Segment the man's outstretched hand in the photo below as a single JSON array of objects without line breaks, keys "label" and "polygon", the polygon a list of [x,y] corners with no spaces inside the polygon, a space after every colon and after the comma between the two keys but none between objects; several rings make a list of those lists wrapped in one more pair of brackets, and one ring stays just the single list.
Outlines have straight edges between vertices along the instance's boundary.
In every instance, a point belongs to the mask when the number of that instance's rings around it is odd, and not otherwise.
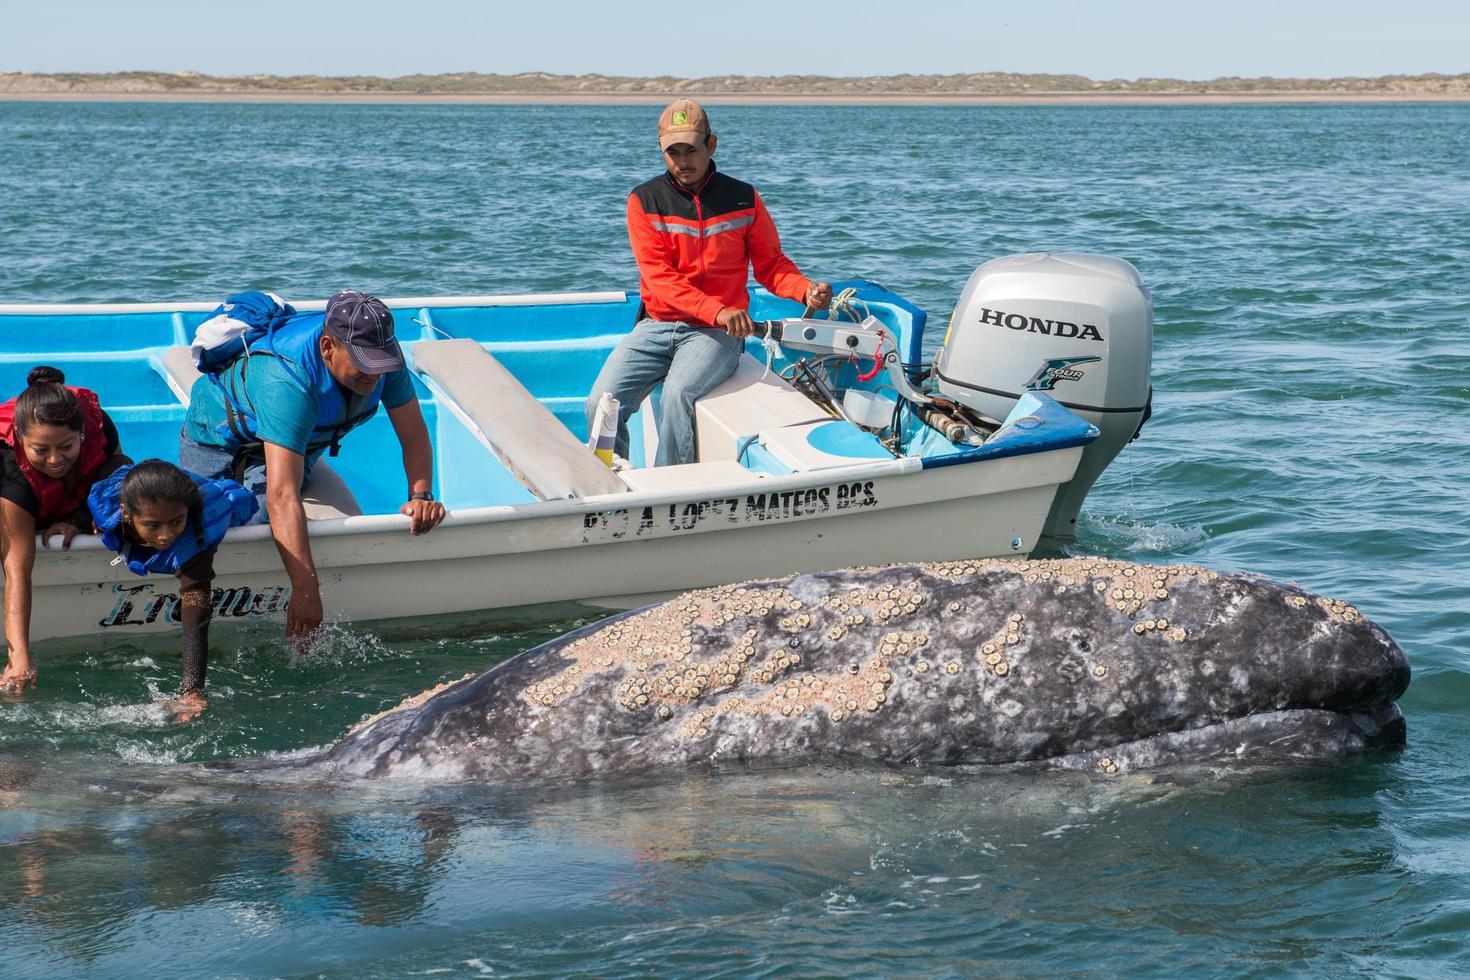
[{"label": "man's outstretched hand", "polygon": [[287,639],[294,652],[300,655],[306,655],[317,631],[321,626],[324,614],[322,601],[319,590],[315,587],[300,589],[294,588],[287,604]]}]

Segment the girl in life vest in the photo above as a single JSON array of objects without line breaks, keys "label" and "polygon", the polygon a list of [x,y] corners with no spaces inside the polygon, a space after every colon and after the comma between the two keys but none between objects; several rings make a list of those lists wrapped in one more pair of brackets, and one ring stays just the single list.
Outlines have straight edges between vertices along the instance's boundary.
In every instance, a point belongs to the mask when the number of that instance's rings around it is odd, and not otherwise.
[{"label": "girl in life vest", "polygon": [[37,681],[29,647],[32,575],[38,530],[45,548],[59,534],[62,548],[67,550],[75,534],[92,529],[86,502],[91,485],[129,460],[120,454],[117,429],[89,389],[65,386],[62,371],[44,365],[30,370],[26,391],[0,406],[0,557],[4,570],[4,618],[9,657],[8,667],[0,675],[0,690],[18,690]]},{"label": "girl in life vest", "polygon": [[229,528],[247,524],[259,509],[255,496],[233,480],[203,478],[162,460],[149,459],[132,466],[124,466],[93,487],[88,501],[94,522],[104,543],[137,575],[172,574],[180,580],[176,616],[183,628],[182,681],[175,719],[179,723],[196,717],[205,707],[203,692],[207,662],[209,625],[211,621],[215,550]]}]

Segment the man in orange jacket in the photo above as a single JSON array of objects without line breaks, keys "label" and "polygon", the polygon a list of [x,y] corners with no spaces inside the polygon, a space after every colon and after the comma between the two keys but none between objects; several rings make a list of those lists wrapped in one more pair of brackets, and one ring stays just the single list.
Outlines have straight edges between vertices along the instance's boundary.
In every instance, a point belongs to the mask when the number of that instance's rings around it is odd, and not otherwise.
[{"label": "man in orange jacket", "polygon": [[776,228],[755,188],[718,171],[712,159],[717,145],[705,111],[693,100],[679,99],[665,109],[659,121],[659,141],[668,171],[634,189],[627,201],[627,229],[640,276],[643,317],[605,362],[585,406],[590,427],[601,393],[610,392],[620,403],[615,452],[626,457],[628,450],[627,420],[661,380],[664,385],[660,406],[656,466],[694,462],[696,453],[693,419],[693,403],[734,373],[746,338],[756,329],[748,313],[747,281],[752,267],[757,281],[772,293],[820,310],[831,304],[832,290],[828,283],[810,281],[782,251]]}]

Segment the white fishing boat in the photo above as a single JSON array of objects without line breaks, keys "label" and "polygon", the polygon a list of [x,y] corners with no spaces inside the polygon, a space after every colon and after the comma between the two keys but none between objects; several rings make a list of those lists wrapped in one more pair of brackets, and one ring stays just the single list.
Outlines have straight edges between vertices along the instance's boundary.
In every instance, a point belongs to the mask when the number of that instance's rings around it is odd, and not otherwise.
[{"label": "white fishing boat", "polygon": [[[345,440],[340,454],[317,467],[307,488],[310,536],[328,616],[358,622],[572,600],[609,608],[630,607],[682,590],[759,577],[887,562],[1027,555],[1045,534],[1067,539],[1089,487],[1146,416],[1152,324],[1150,296],[1131,264],[1103,256],[1041,253],[993,260],[970,277],[932,368],[920,363],[924,312],[871,282],[838,283],[853,290],[832,318],[803,319],[799,306],[755,289],[751,307],[766,336],[752,338],[736,374],[697,404],[698,462],[652,468],[658,393],[633,417],[630,458],[611,469],[588,448],[583,403],[605,357],[636,321],[639,299],[620,292],[384,299],[394,315],[435,447],[435,492],[450,514],[430,535],[411,537],[398,510],[406,496],[398,444],[383,413]],[[0,306],[0,392],[17,393],[33,364],[55,364],[73,384],[93,389],[118,425],[124,454],[173,460],[194,371],[187,346],[218,300],[172,304]],[[80,537],[68,551],[38,549],[33,579],[32,638],[129,634],[175,626],[178,605],[173,578],[132,576],[92,537]],[[282,617],[290,588],[267,526],[233,529],[219,550],[215,622]],[[324,304],[294,302],[303,313]]]}]

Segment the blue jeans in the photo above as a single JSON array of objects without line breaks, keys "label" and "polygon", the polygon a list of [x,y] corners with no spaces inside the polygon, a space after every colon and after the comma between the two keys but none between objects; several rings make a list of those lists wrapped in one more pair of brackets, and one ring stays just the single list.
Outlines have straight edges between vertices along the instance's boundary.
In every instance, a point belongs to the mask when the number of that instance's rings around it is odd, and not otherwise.
[{"label": "blue jeans", "polygon": [[626,458],[629,447],[627,421],[660,381],[664,384],[659,406],[657,466],[695,462],[694,402],[733,374],[745,345],[742,339],[731,336],[722,328],[702,328],[687,324],[643,320],[619,343],[601,369],[585,407],[589,430],[602,392],[609,392],[621,403],[615,447],[617,454]]},{"label": "blue jeans", "polygon": [[[235,470],[235,454],[229,449],[197,443],[188,436],[186,430],[180,430],[179,467],[205,477],[237,479],[258,501],[259,509],[248,524],[269,524],[269,516],[266,504],[266,471],[263,455],[252,454],[246,458],[243,470],[237,478]],[[303,476],[303,486],[312,466],[308,460]]]}]

